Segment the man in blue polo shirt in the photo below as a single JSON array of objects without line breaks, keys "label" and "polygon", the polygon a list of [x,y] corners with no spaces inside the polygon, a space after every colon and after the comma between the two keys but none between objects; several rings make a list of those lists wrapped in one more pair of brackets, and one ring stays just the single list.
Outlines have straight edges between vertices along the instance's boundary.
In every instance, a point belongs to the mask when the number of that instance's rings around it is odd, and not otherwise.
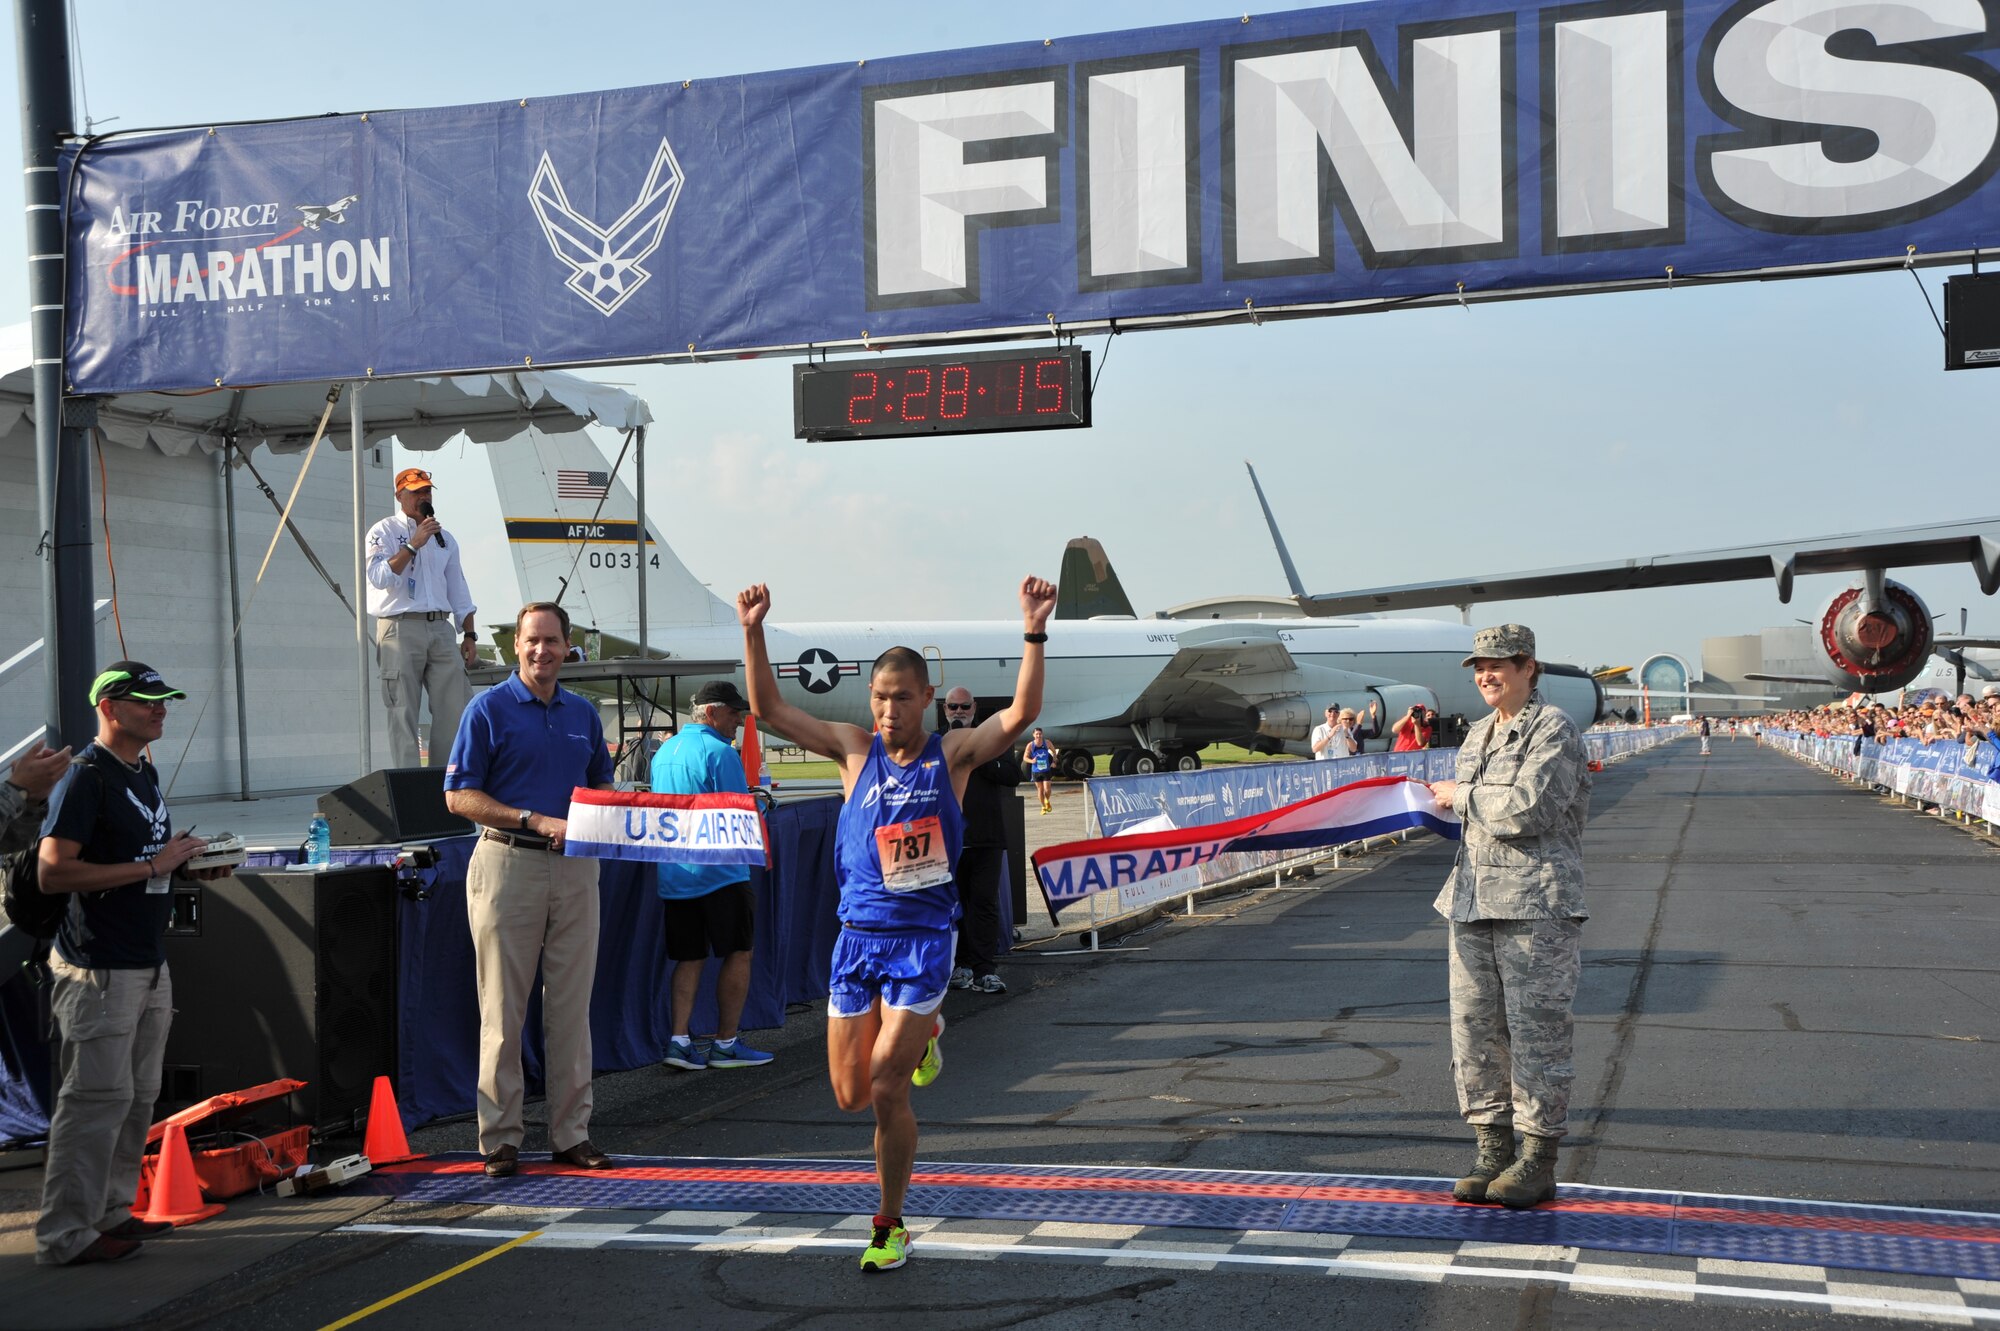
[{"label": "man in blue polo shirt", "polygon": [[515,1174],[523,1135],[521,1043],[525,1013],[538,964],[543,976],[544,1068],[549,1140],[555,1162],[590,1169],[607,1168],[611,1161],[590,1142],[592,1052],[589,1010],[598,950],[598,863],[592,858],[565,858],[566,817],[574,787],[611,788],[612,768],[596,706],[556,682],[569,645],[569,615],[555,603],[535,602],[521,609],[516,625],[517,672],[473,700],[462,718],[444,778],[448,808],[483,827],[467,873],[467,909],[474,950],[481,1024],[477,1105],[480,1147],[489,1177]]},{"label": "man in blue polo shirt", "polygon": [[[657,867],[657,889],[664,902],[664,931],[668,957],[675,963],[671,984],[673,1030],[664,1062],[680,1069],[756,1067],[770,1063],[773,1055],[747,1046],[738,1039],[738,1026],[750,983],[754,943],[754,899],[745,867],[733,864],[660,863]],[[751,707],[732,683],[713,680],[696,691],[690,708],[691,722],[658,750],[651,767],[651,790],[667,794],[748,793],[742,760],[731,743]],[[723,959],[715,986],[718,1014],[715,1043],[704,1052],[690,1036],[691,1017],[706,959],[712,954]]]}]

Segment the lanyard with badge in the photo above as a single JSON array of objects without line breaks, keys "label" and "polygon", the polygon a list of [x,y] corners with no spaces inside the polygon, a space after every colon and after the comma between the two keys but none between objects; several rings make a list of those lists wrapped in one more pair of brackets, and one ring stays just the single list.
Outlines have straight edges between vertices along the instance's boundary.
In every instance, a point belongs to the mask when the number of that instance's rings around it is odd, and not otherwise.
[{"label": "lanyard with badge", "polygon": [[875,836],[883,885],[888,892],[901,893],[942,885],[953,880],[939,816],[932,815],[920,819],[878,827]]}]

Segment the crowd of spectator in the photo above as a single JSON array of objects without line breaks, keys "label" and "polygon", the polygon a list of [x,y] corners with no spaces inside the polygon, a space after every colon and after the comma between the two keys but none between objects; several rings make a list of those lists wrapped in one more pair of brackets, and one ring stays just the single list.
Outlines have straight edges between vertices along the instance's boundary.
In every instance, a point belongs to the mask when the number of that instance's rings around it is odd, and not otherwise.
[{"label": "crowd of spectator", "polygon": [[1769,716],[1742,723],[1820,737],[1852,736],[1861,740],[1881,742],[1908,738],[1927,743],[1940,742],[1970,745],[1992,738],[2000,726],[2000,684],[1985,685],[1978,696],[1964,692],[1955,697],[1935,692],[1897,705],[1875,702],[1850,706],[1839,704]]}]

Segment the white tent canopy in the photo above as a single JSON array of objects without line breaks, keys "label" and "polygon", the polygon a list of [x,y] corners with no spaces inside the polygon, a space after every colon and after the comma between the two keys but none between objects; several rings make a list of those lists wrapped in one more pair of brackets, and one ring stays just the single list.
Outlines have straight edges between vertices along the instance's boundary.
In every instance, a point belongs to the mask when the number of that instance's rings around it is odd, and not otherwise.
[{"label": "white tent canopy", "polygon": [[[409,450],[434,451],[460,435],[481,444],[513,438],[530,426],[546,433],[563,433],[594,423],[625,431],[651,423],[646,401],[624,390],[559,371],[523,371],[518,373],[365,381],[365,448],[391,438]],[[99,400],[99,428],[110,441],[134,448],[149,444],[168,456],[182,456],[196,447],[216,453],[232,433],[246,452],[261,443],[275,452],[295,452],[309,445],[325,407],[329,383],[214,390],[196,394],[126,393]],[[24,323],[0,328],[0,435],[33,418],[29,326]],[[348,447],[343,409],[337,408],[327,436],[338,448]]]},{"label": "white tent canopy", "polygon": [[[326,418],[324,442],[344,452],[361,443],[353,462],[353,581],[358,593],[362,584],[362,548],[369,519],[364,502],[363,457],[376,445],[392,441],[408,449],[431,452],[460,437],[482,445],[505,441],[530,431],[558,435],[596,424],[622,431],[642,431],[653,417],[645,401],[628,391],[559,371],[524,371],[507,373],[222,389],[192,393],[133,393],[97,398],[97,430],[108,442],[177,459],[196,451],[221,453],[233,439],[240,462],[260,444],[280,455],[304,451]],[[32,357],[28,324],[0,327],[0,440],[30,435],[33,429]],[[369,699],[373,689],[372,640],[365,614],[355,625],[355,677],[359,698],[360,771],[370,770]],[[228,525],[234,544],[234,508],[216,520]],[[331,414],[327,412],[329,392],[343,390]],[[230,637],[227,614],[220,627]],[[238,672],[239,710],[243,685]]]}]

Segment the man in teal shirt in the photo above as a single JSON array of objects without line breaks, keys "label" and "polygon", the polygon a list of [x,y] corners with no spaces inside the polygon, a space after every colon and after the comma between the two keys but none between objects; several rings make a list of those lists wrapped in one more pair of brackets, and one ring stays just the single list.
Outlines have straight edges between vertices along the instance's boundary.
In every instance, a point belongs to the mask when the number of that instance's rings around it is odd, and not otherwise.
[{"label": "man in teal shirt", "polygon": [[[657,866],[657,889],[664,902],[664,931],[668,957],[675,962],[671,983],[673,1033],[663,1062],[685,1070],[763,1066],[772,1061],[772,1054],[750,1048],[738,1039],[738,1025],[749,987],[754,943],[754,900],[746,870],[742,865],[661,863]],[[651,765],[651,789],[658,794],[748,793],[743,764],[731,744],[751,706],[732,683],[721,681],[702,685],[689,708],[692,721],[660,748]],[[718,1024],[714,1044],[705,1051],[690,1038],[690,1021],[705,962],[711,954],[723,959],[716,985]]]}]

